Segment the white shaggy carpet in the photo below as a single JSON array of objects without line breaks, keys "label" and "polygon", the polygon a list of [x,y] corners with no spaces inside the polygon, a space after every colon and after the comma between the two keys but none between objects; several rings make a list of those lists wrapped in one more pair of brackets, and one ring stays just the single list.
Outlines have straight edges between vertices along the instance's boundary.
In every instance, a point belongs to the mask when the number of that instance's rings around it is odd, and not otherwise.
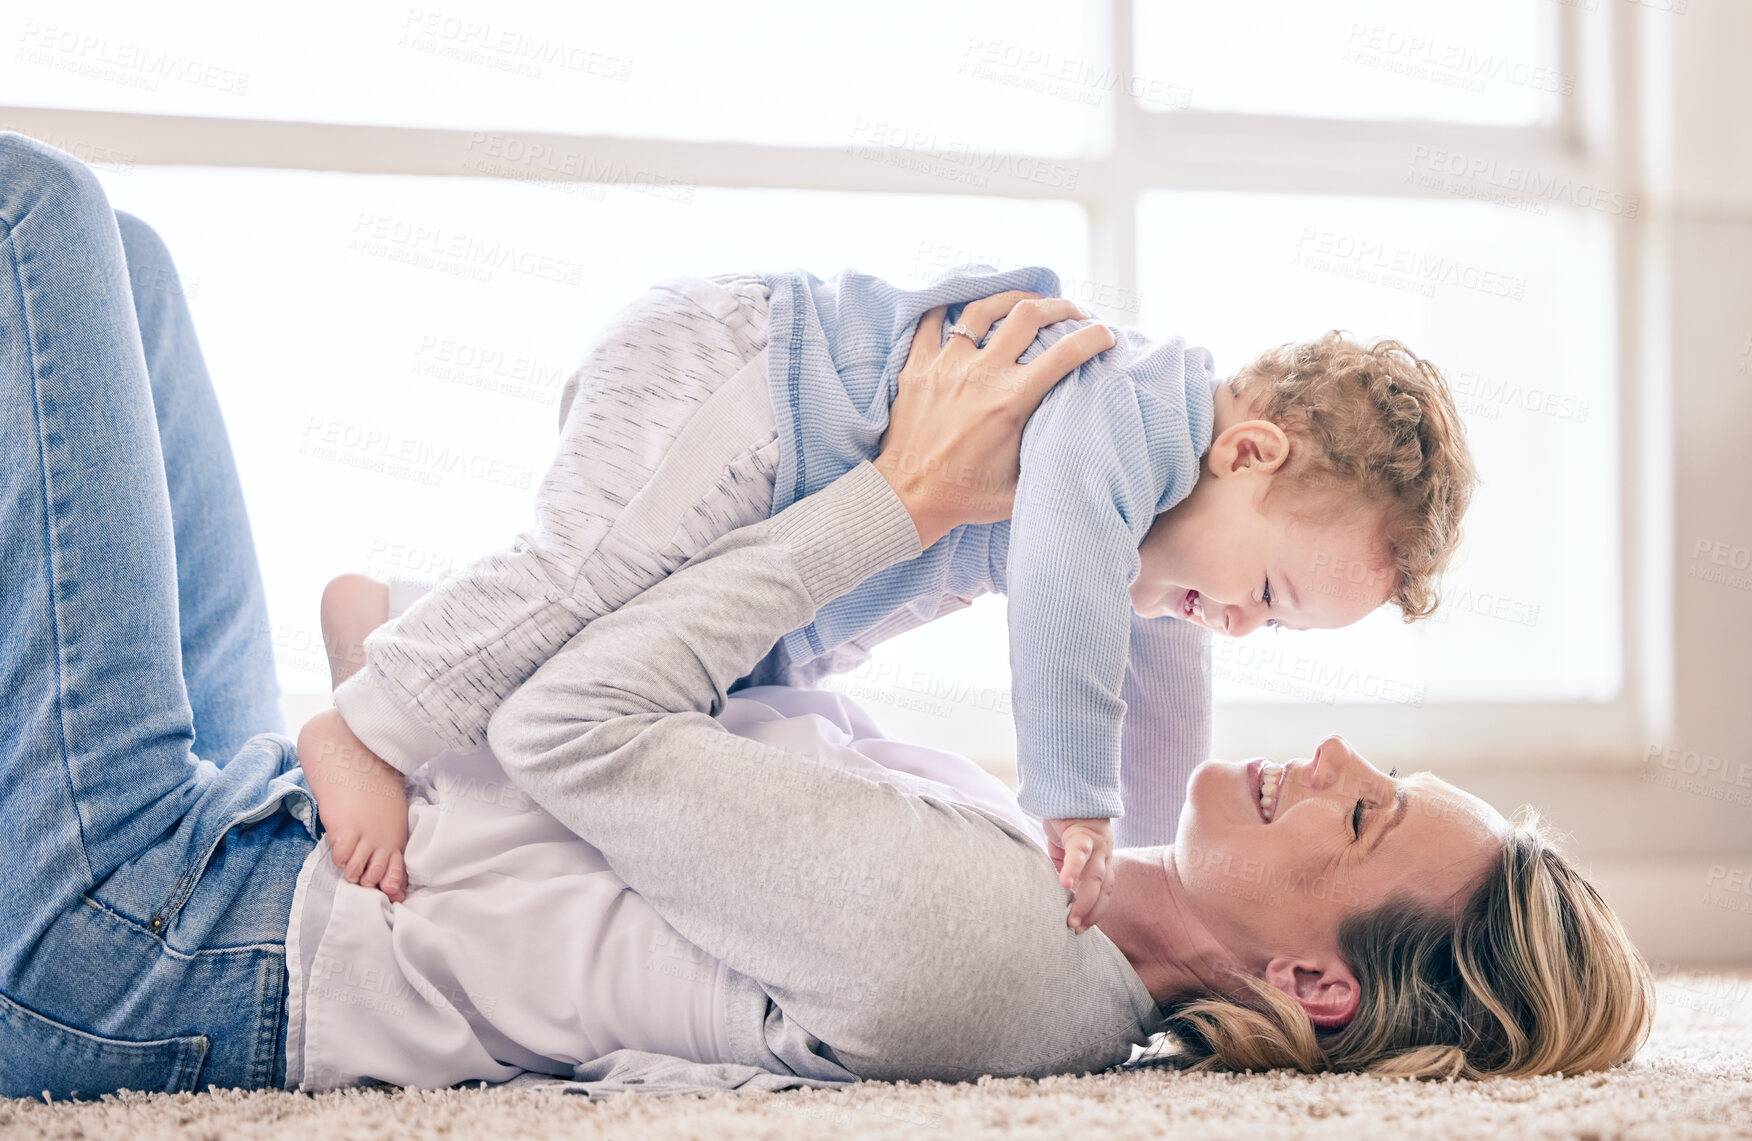
[{"label": "white shaggy carpet", "polygon": [[249,1139],[530,1138],[841,1138],[990,1137],[1170,1141],[1226,1138],[1392,1138],[1589,1139],[1752,1138],[1752,975],[1675,976],[1662,984],[1659,1016],[1649,1043],[1635,1062],[1609,1074],[1476,1083],[1395,1081],[1351,1076],[1193,1075],[1155,1069],[1041,1081],[989,1080],[973,1085],[865,1085],[847,1091],[662,1099],[624,1096],[593,1103],[581,1097],[533,1090],[353,1091],[317,1096],[272,1092],[124,1096],[87,1103],[0,1102],[0,1138]]}]

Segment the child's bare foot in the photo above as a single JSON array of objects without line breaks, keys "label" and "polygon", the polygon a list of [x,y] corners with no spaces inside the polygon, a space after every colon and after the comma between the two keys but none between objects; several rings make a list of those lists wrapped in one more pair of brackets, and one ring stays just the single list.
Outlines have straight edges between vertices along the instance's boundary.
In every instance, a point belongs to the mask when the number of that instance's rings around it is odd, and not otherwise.
[{"label": "child's bare foot", "polygon": [[343,574],[331,580],[323,592],[320,609],[323,638],[330,664],[332,687],[336,687],[365,664],[363,642],[368,634],[388,620],[389,589],[387,584],[359,574]]},{"label": "child's bare foot", "polygon": [[407,877],[403,854],[408,838],[406,790],[401,773],[366,748],[350,730],[337,710],[328,709],[309,719],[298,736],[298,753],[332,847],[334,861],[349,882],[380,890],[394,902],[406,899]]}]

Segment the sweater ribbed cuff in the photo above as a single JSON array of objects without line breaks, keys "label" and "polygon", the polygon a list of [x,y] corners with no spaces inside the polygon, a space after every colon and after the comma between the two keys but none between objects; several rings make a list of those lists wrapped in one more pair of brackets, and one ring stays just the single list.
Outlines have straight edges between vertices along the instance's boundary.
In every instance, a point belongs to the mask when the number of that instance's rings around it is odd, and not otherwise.
[{"label": "sweater ribbed cuff", "polygon": [[349,728],[367,748],[405,775],[410,775],[448,745],[400,705],[379,685],[371,684],[368,667],[357,672],[334,690],[334,705]]},{"label": "sweater ribbed cuff", "polygon": [[791,552],[793,562],[817,607],[849,591],[870,576],[890,566],[918,556],[922,550],[918,531],[904,505],[878,470],[866,460],[827,487],[791,505],[770,521],[772,532]]}]

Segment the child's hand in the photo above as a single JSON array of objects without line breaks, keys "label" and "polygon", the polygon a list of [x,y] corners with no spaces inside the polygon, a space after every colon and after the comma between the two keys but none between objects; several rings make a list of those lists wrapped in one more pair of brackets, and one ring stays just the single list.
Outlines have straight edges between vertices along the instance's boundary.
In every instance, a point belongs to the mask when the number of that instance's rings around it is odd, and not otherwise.
[{"label": "child's hand", "polygon": [[1061,872],[1061,885],[1076,892],[1067,920],[1067,924],[1079,935],[1097,923],[1106,901],[1106,890],[1110,882],[1110,860],[1113,848],[1112,820],[1103,818],[1075,818],[1046,820],[1050,856]]},{"label": "child's hand", "polygon": [[332,708],[312,717],[301,730],[297,743],[300,759],[332,847],[333,860],[349,882],[380,890],[396,903],[406,899],[407,877],[403,853],[408,837],[406,792],[402,774],[365,747]]}]

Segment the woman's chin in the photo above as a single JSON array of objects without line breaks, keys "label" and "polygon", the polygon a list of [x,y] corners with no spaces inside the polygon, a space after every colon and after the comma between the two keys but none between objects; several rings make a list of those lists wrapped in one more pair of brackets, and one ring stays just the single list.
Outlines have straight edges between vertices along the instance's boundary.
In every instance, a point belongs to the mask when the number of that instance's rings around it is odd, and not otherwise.
[{"label": "woman's chin", "polygon": [[1229,819],[1234,804],[1246,803],[1247,762],[1241,762],[1211,759],[1197,765],[1190,775],[1178,827],[1178,837],[1184,839],[1192,836],[1201,823]]}]

